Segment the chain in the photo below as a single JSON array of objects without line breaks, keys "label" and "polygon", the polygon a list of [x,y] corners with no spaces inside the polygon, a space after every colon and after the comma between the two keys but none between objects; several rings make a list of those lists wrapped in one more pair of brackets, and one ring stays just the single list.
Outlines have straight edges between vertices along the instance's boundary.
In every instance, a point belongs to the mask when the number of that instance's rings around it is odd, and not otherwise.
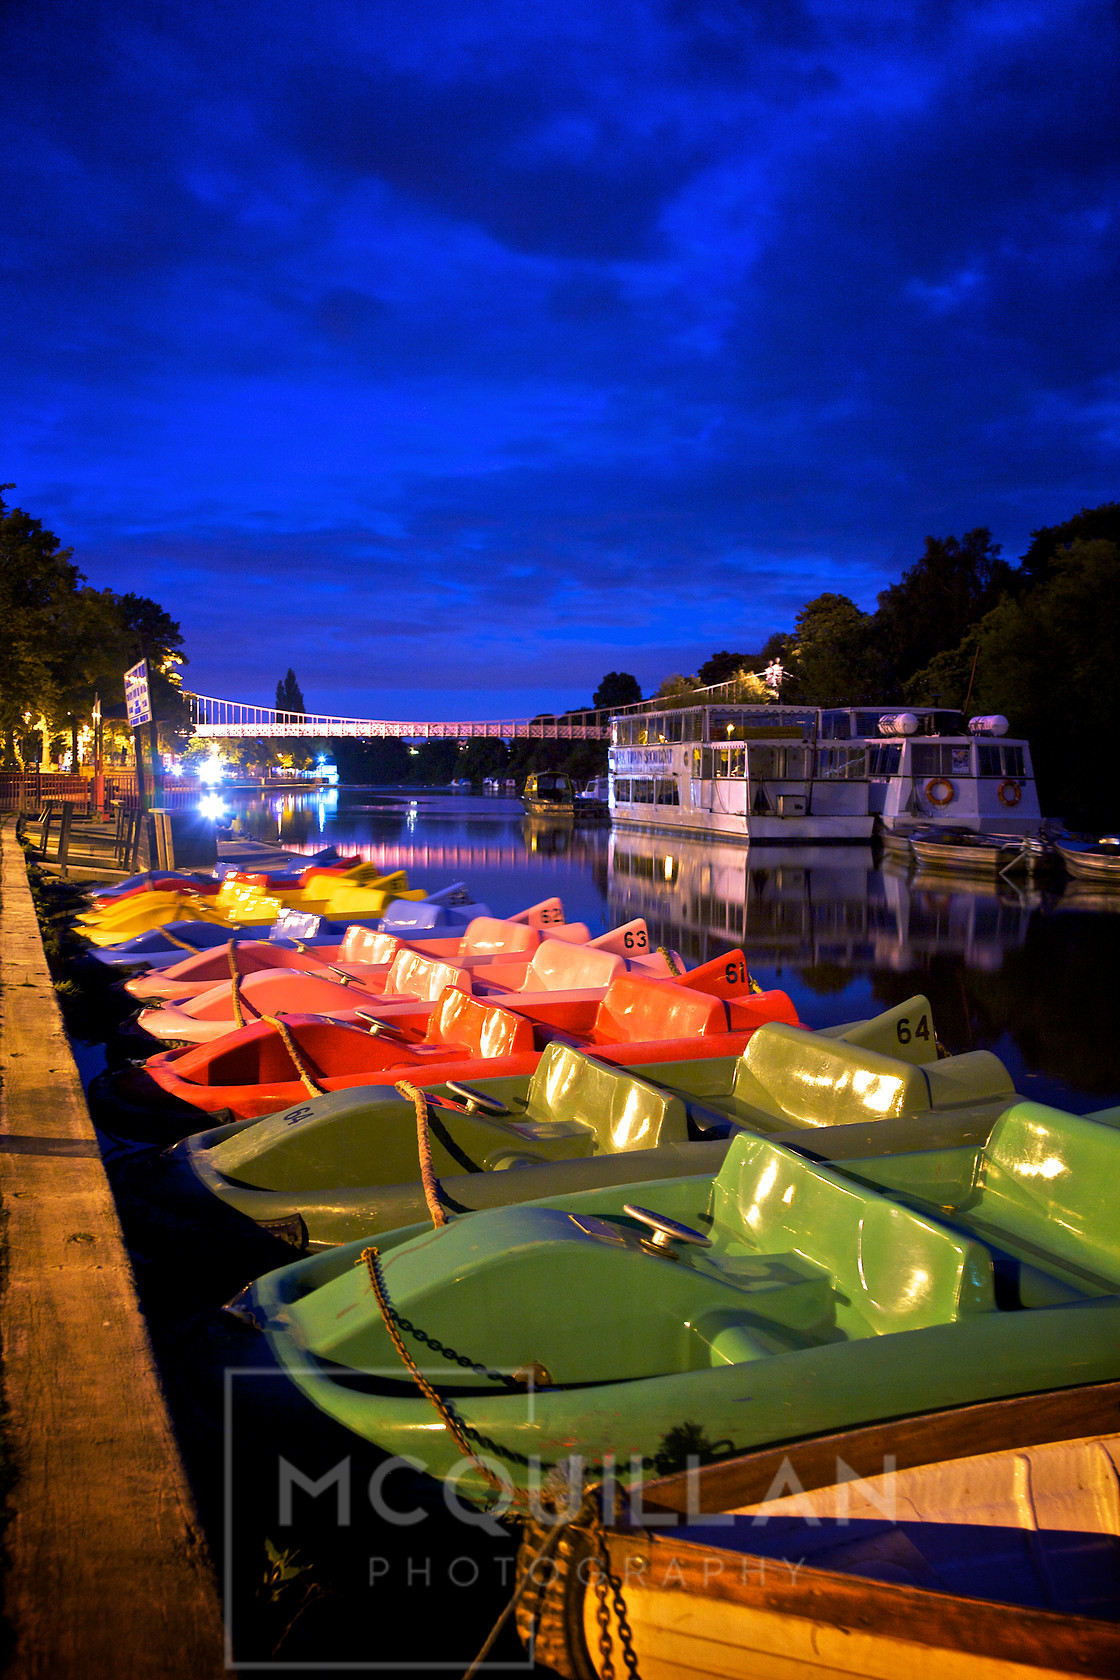
[{"label": "chain", "polygon": [[664,959],[672,977],[680,977],[681,971],[673,954],[666,945],[662,945],[657,948],[659,953]]},{"label": "chain", "polygon": [[372,1289],[388,1333],[400,1358],[454,1440],[463,1456],[470,1459],[490,1486],[500,1495],[501,1485],[497,1476],[481,1460],[473,1448],[460,1419],[426,1379],[408,1351],[396,1323],[397,1315],[391,1307],[384,1289],[377,1247],[372,1245],[362,1251],[361,1260],[366,1263]]},{"label": "chain", "polygon": [[596,1572],[594,1585],[597,1601],[596,1618],[599,1628],[598,1645],[601,1659],[599,1669],[602,1680],[615,1680],[615,1671],[612,1658],[613,1642],[610,1630],[610,1616],[608,1600],[608,1585],[604,1567],[600,1558],[600,1567]]},{"label": "chain", "polygon": [[599,1629],[598,1645],[601,1658],[600,1670],[601,1680],[615,1680],[613,1657],[613,1644],[610,1627],[610,1608],[614,1610],[623,1664],[631,1680],[639,1680],[639,1671],[624,1598],[618,1577],[611,1572],[608,1546],[600,1508],[595,1504],[589,1524],[589,1530],[599,1566],[596,1573],[595,1590],[597,1599],[596,1618]]}]

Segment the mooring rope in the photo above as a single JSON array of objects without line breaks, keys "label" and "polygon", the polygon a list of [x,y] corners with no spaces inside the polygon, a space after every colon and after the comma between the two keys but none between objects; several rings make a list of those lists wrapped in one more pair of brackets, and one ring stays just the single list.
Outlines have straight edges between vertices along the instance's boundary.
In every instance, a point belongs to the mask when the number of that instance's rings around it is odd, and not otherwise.
[{"label": "mooring rope", "polygon": [[243,1027],[245,1023],[239,988],[241,976],[237,966],[235,941],[231,939],[227,945],[227,956],[231,977],[231,991],[234,1017],[237,1029]]},{"label": "mooring rope", "polygon": [[679,977],[682,971],[677,963],[674,955],[667,946],[662,945],[657,948],[659,953],[664,959],[672,977]]},{"label": "mooring rope", "polygon": [[320,1096],[325,1094],[323,1089],[312,1076],[287,1026],[279,1017],[262,1014],[259,1018],[262,1022],[275,1028],[286,1048],[301,1082],[311,1096]]},{"label": "mooring rope", "polygon": [[425,1198],[433,1224],[437,1228],[447,1223],[447,1215],[441,1200],[439,1180],[435,1173],[432,1161],[428,1120],[428,1103],[426,1094],[408,1080],[399,1080],[395,1088],[400,1094],[413,1102],[416,1118],[418,1152],[421,1178]]}]

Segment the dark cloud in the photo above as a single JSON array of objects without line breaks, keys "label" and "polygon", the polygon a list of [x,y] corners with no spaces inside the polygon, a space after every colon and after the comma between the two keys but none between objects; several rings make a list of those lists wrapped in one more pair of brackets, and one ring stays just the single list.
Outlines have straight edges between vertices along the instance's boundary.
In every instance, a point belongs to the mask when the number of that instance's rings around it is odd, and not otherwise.
[{"label": "dark cloud", "polygon": [[932,535],[988,524],[1014,558],[1033,529],[1115,495],[1117,200],[1116,18],[1102,0],[944,0],[883,8],[873,0],[621,0],[615,8],[342,0],[311,9],[251,0],[229,9],[42,0],[6,17],[0,344],[5,390],[1,478],[17,480],[16,498],[60,532],[96,583],[153,593],[182,618],[197,686],[267,699],[281,665],[294,664],[309,695],[350,714],[398,692],[530,710],[585,699],[607,668],[633,669],[647,686],[724,645],[756,646],[814,594],[834,588],[868,605]]}]

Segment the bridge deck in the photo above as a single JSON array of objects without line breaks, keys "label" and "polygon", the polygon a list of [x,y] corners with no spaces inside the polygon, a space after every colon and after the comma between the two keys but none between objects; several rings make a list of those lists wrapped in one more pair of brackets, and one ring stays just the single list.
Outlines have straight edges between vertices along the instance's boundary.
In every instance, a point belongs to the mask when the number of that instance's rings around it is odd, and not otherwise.
[{"label": "bridge deck", "polygon": [[202,739],[233,738],[402,738],[412,740],[441,739],[608,739],[608,711],[589,711],[557,717],[539,716],[534,718],[460,721],[382,720],[331,717],[314,714],[298,714],[188,693],[195,736]]}]

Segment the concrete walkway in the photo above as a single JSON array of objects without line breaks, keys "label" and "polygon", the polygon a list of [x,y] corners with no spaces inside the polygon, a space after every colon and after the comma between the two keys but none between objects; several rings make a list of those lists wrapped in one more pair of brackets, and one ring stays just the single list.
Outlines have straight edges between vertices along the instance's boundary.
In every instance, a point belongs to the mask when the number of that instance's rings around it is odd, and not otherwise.
[{"label": "concrete walkway", "polygon": [[13,816],[0,819],[0,1196],[7,1222],[8,1274],[0,1309],[9,1437],[18,1476],[10,1495],[5,1613],[15,1637],[11,1674],[65,1680],[122,1680],[155,1675],[203,1680],[224,1670],[221,1615],[214,1581],[158,1378],[121,1231],[43,953]]}]

